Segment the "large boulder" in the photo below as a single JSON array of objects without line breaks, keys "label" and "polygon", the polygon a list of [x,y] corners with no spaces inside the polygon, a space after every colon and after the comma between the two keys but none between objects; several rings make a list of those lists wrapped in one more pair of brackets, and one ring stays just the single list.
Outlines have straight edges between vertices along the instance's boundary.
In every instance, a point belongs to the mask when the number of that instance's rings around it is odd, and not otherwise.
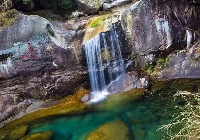
[{"label": "large boulder", "polygon": [[82,19],[71,20],[65,23],[55,22],[51,23],[47,20],[41,17],[34,15],[29,16],[21,14],[15,11],[17,15],[12,23],[0,28],[0,80],[0,97],[1,101],[0,108],[0,122],[5,121],[9,118],[20,113],[25,114],[28,107],[34,105],[28,112],[42,108],[41,104],[43,104],[46,99],[58,99],[73,93],[83,87],[86,79],[86,67],[82,63],[82,57],[81,38],[83,35],[83,31],[84,26],[87,22],[87,20],[82,18]]},{"label": "large boulder", "polygon": [[85,139],[86,140],[112,140],[110,139],[115,140],[128,140],[130,139],[129,135],[129,130],[125,123],[120,120],[115,120],[115,121],[104,124],[96,130],[90,133]]},{"label": "large boulder", "polygon": [[161,80],[175,79],[180,78],[194,78],[192,79],[200,78],[200,70],[199,72],[200,66],[200,40],[189,49],[187,50],[183,50],[176,52],[178,53],[170,54],[167,58],[166,62],[165,66],[166,65],[162,70],[156,69],[154,70],[156,71],[151,74],[157,77]]},{"label": "large boulder", "polygon": [[[154,72],[154,75],[157,80],[162,79],[189,78],[196,78],[200,77],[200,73],[198,72],[199,66],[199,61],[195,61],[195,64],[191,62],[198,59],[198,52],[194,51],[199,47],[191,47],[199,39],[200,9],[198,2],[186,1],[162,1],[144,0],[140,0],[128,8],[123,12],[121,20],[123,28],[129,41],[132,52],[131,57],[135,63],[133,67],[146,72],[150,75],[156,68],[157,76]],[[167,66],[166,70],[164,70],[165,66]],[[186,50],[184,51],[179,51],[180,50]],[[164,72],[159,72],[162,70]]]},{"label": "large boulder", "polygon": [[76,0],[77,5],[80,11],[84,11],[82,12],[89,14],[94,14],[99,13],[97,12],[101,9],[104,2],[104,0],[88,0],[90,1],[86,0]]}]

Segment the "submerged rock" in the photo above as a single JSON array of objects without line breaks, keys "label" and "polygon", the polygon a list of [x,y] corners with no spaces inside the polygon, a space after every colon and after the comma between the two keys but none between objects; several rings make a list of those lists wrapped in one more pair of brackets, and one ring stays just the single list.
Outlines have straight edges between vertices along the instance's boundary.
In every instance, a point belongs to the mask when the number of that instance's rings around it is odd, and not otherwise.
[{"label": "submerged rock", "polygon": [[129,133],[129,129],[126,125],[125,123],[120,120],[115,120],[115,121],[108,123],[104,124],[96,130],[90,133],[85,139],[86,140],[130,140]]},{"label": "submerged rock", "polygon": [[33,134],[31,134],[19,139],[20,140],[34,140],[38,139],[39,140],[50,140],[52,138],[53,134],[53,132],[51,131],[42,131],[44,132],[40,132]]},{"label": "submerged rock", "polygon": [[14,129],[14,131],[13,129],[9,136],[9,140],[16,140],[22,138],[25,134],[28,128],[28,125],[19,125],[21,126],[16,126]]}]

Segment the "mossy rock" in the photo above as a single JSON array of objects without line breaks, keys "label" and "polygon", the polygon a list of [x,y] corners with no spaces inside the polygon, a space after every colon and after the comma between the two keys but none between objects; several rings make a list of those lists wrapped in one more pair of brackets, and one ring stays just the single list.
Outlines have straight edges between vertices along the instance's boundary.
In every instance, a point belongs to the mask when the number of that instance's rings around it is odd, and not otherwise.
[{"label": "mossy rock", "polygon": [[3,135],[0,135],[0,140],[5,140],[6,135],[5,134],[1,134]]},{"label": "mossy rock", "polygon": [[9,140],[16,140],[23,137],[25,134],[27,130],[28,126],[29,125],[19,125],[21,126],[16,126],[11,132],[9,136]]},{"label": "mossy rock", "polygon": [[9,11],[1,12],[0,13],[0,29],[3,27],[8,27],[12,25],[16,19],[17,18],[18,18],[20,14],[19,13],[18,11],[14,10],[7,10]]},{"label": "mossy rock", "polygon": [[93,18],[88,27],[89,28],[95,28],[100,26],[103,25],[106,19],[107,18],[111,15],[110,14],[107,14],[103,15]]},{"label": "mossy rock", "polygon": [[151,92],[155,92],[157,93],[165,89],[166,90],[171,90],[171,92],[176,92],[181,90],[181,91],[198,92],[198,91],[200,88],[200,79],[173,79],[175,80],[170,80],[162,81],[154,82],[151,87],[150,90]]},{"label": "mossy rock", "polygon": [[112,122],[108,123],[107,123],[103,125],[96,130],[90,133],[85,139],[86,140],[130,140],[129,133],[129,129],[126,125],[125,123],[118,119]]},{"label": "mossy rock", "polygon": [[52,138],[53,134],[53,132],[51,131],[42,131],[44,132],[34,133],[36,134],[31,134],[19,139],[20,140],[50,140]]},{"label": "mossy rock", "polygon": [[110,27],[111,24],[114,23],[118,22],[121,16],[121,13],[119,12],[112,12],[114,13],[108,12],[110,13],[104,13],[103,15],[99,15],[95,17],[91,18],[90,23],[87,25],[85,34],[83,42],[83,44],[92,38],[93,38],[100,33],[104,32],[109,31]]},{"label": "mossy rock", "polygon": [[139,89],[134,89],[127,91],[119,93],[114,94],[110,94],[107,98],[107,99],[95,105],[96,106],[91,105],[91,107],[93,107],[98,110],[112,110],[114,106],[115,107],[120,107],[126,104],[139,99],[141,98],[145,91],[145,89],[141,88],[137,88]]}]

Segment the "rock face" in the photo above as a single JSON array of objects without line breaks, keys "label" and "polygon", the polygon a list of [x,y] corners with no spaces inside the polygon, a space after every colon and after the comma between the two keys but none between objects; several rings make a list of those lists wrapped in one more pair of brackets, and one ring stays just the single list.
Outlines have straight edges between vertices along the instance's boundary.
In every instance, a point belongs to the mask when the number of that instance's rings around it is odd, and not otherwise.
[{"label": "rock face", "polygon": [[133,72],[135,71],[125,74],[120,75],[117,79],[112,82],[111,83],[108,87],[107,89],[109,93],[117,93],[121,92],[128,91],[134,88],[143,88],[147,87],[148,82],[146,81],[149,81],[145,78],[139,78],[137,72]]},{"label": "rock face", "polygon": [[[140,0],[133,5],[128,8],[122,15],[122,25],[126,31],[126,35],[129,39],[133,52],[132,57],[134,57],[134,61],[136,62],[135,67],[139,67],[143,69],[150,67],[154,67],[158,62],[159,58],[165,59],[168,55],[173,53],[178,50],[189,49],[195,41],[199,38],[199,34],[200,14],[199,15],[200,8],[198,4],[191,1],[162,1]],[[184,64],[187,63],[185,67],[181,67],[190,73],[195,69],[193,65],[188,58],[190,57],[189,52],[186,59],[183,55],[181,59],[185,59]],[[176,77],[179,77],[191,78],[195,77],[187,73],[187,76],[183,73]],[[174,57],[173,62],[178,64],[180,61],[174,59],[180,59],[180,57]],[[174,73],[181,73],[180,70],[176,70],[171,67],[170,71],[177,71]],[[196,62],[197,70],[198,68],[199,62]],[[171,79],[170,75],[168,78]],[[194,73],[199,74],[200,73]]]},{"label": "rock face", "polygon": [[169,59],[166,66],[161,72],[156,75],[159,79],[164,80],[170,79],[185,78],[194,78],[192,79],[200,78],[200,70],[199,72],[200,66],[200,40],[195,44],[188,50],[178,51],[177,53],[169,55],[168,58]]},{"label": "rock face", "polygon": [[37,101],[40,100],[58,98],[74,93],[84,82],[86,78],[86,68],[82,63],[82,59],[81,39],[80,39],[83,34],[82,29],[86,23],[86,20],[82,19],[78,23],[78,19],[69,21],[65,23],[61,24],[58,22],[51,23],[47,20],[38,16],[28,16],[20,14],[19,15],[10,27],[5,26],[0,29],[0,70],[0,97],[1,101],[0,108],[0,122],[5,120],[12,116],[25,111],[31,104],[33,110],[40,108],[44,101]]}]

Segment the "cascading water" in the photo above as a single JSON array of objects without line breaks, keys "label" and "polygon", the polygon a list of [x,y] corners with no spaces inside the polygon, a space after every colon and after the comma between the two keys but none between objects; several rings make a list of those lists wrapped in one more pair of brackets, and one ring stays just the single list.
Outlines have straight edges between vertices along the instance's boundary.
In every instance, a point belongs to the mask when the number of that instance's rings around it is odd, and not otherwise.
[{"label": "cascading water", "polygon": [[[86,42],[84,46],[85,52],[87,59],[88,70],[89,74],[91,89],[93,95],[98,95],[96,94],[103,96],[103,94],[101,91],[105,91],[106,85],[114,80],[121,74],[125,72],[125,68],[121,53],[120,44],[118,36],[119,34],[116,29],[117,28],[117,24],[115,23],[110,26],[110,30],[107,32],[102,33],[93,38],[87,42]],[[106,95],[109,93],[104,93]]]}]

